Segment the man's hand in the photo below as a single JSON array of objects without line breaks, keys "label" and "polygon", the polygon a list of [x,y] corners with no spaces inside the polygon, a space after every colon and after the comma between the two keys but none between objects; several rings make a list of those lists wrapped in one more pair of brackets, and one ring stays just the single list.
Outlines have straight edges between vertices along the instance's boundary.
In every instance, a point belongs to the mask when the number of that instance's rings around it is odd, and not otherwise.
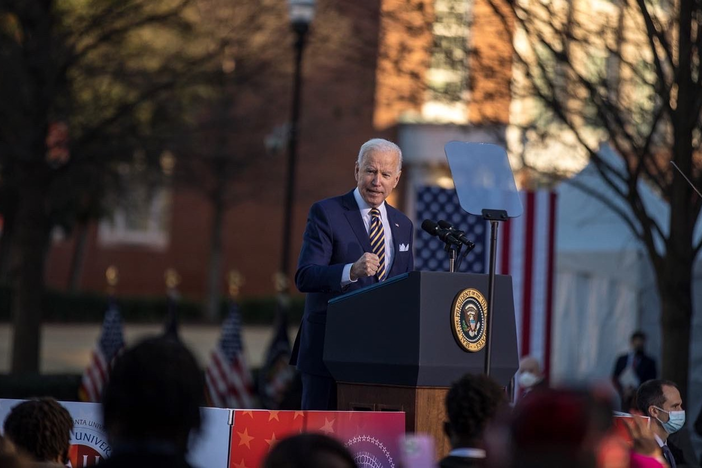
[{"label": "man's hand", "polygon": [[355,262],[353,264],[350,271],[350,280],[355,281],[359,278],[372,276],[376,274],[378,270],[380,261],[377,255],[373,253],[366,252]]}]

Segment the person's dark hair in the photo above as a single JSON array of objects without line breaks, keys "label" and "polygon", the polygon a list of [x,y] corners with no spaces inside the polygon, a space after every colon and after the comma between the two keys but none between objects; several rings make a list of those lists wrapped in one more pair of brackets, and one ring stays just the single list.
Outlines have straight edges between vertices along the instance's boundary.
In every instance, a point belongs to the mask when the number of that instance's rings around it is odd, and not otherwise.
[{"label": "person's dark hair", "polygon": [[263,462],[263,468],[356,468],[356,464],[352,455],[340,442],[323,434],[309,433],[304,433],[284,439],[274,446]]},{"label": "person's dark hair", "polygon": [[153,440],[174,442],[181,451],[186,452],[188,436],[191,431],[199,431],[201,424],[200,407],[204,401],[204,378],[193,354],[179,341],[170,338],[159,337],[146,339],[117,358],[103,395],[103,409],[104,423],[109,436],[117,440],[144,443]]},{"label": "person's dark hair", "polygon": [[502,388],[492,379],[484,375],[475,375],[467,374],[453,384],[446,396],[445,404],[451,430],[456,435],[467,440],[476,440],[481,438],[488,422],[495,417],[498,411],[506,402],[506,397]]},{"label": "person's dark hair", "polygon": [[631,336],[630,341],[634,341],[636,339],[646,340],[646,334],[641,331],[635,331]]},{"label": "person's dark hair", "polygon": [[674,382],[660,379],[650,380],[641,384],[637,390],[635,399],[637,408],[645,415],[649,416],[648,409],[651,406],[656,406],[660,408],[665,402],[665,397],[663,393],[663,386],[670,386],[677,389],[678,387]]},{"label": "person's dark hair", "polygon": [[51,462],[67,460],[73,426],[73,420],[68,411],[53,398],[40,398],[26,401],[19,404],[12,408],[4,423],[4,434],[15,446],[41,462]]}]

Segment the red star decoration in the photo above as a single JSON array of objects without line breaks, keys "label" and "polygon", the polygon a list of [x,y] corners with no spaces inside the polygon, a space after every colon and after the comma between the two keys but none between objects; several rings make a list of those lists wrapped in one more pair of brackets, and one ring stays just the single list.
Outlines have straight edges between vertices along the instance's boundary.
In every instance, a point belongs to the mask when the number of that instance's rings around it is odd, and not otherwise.
[{"label": "red star decoration", "polygon": [[243,459],[242,459],[240,464],[235,464],[234,463],[233,468],[248,468],[245,464]]},{"label": "red star decoration", "polygon": [[240,437],[240,439],[239,446],[244,445],[246,445],[249,449],[251,448],[250,443],[254,438],[248,435],[248,428],[247,428],[242,432],[237,432],[237,433]]},{"label": "red star decoration", "polygon": [[335,419],[328,420],[325,416],[325,424],[319,430],[327,434],[332,434],[335,432],[333,426]]},{"label": "red star decoration", "polygon": [[270,439],[264,439],[267,444],[268,444],[271,449],[273,446],[278,440],[275,435],[275,433],[273,433]]}]

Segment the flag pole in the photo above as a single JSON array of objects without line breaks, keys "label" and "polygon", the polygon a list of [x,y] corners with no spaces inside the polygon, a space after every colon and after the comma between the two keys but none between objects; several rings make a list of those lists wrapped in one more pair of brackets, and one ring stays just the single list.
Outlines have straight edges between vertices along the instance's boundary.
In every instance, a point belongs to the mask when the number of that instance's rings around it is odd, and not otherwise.
[{"label": "flag pole", "polygon": [[106,270],[105,274],[106,280],[107,285],[106,290],[107,293],[110,298],[114,297],[116,290],[116,288],[119,282],[119,272],[116,266],[110,265]]},{"label": "flag pole", "polygon": [[171,338],[178,340],[178,321],[176,303],[179,296],[178,289],[177,289],[181,281],[181,278],[177,271],[173,268],[168,268],[164,274],[164,279],[166,284],[167,306],[167,314],[164,335]]},{"label": "flag pole", "polygon": [[241,287],[245,284],[245,280],[243,275],[237,270],[231,270],[228,274],[228,289],[230,300],[232,301],[236,300],[239,296]]}]

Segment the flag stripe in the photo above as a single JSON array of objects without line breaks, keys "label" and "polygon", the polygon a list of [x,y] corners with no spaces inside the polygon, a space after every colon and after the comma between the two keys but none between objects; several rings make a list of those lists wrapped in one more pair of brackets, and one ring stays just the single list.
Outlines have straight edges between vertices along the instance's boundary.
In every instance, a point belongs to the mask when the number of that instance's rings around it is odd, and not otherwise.
[{"label": "flag stripe", "polygon": [[553,314],[554,291],[555,279],[554,281],[555,267],[555,230],[557,201],[555,192],[551,192],[549,198],[549,209],[548,234],[549,239],[547,245],[549,251],[547,269],[547,283],[545,340],[544,361],[544,372],[547,383],[550,377],[551,361],[551,357]]},{"label": "flag stripe", "polygon": [[223,362],[223,358],[219,350],[216,350],[213,359],[217,373],[219,377],[226,387],[227,395],[226,402],[229,407],[235,407],[233,408],[243,407],[240,386],[234,382],[233,373],[230,368],[229,373],[225,368],[226,364]]},{"label": "flag stripe", "polygon": [[221,390],[219,387],[219,383],[213,375],[212,369],[209,366],[206,372],[206,378],[208,390],[210,397],[211,402],[213,406],[220,407],[225,406],[226,392]]},{"label": "flag stripe", "polygon": [[532,288],[533,282],[532,272],[534,255],[534,223],[535,219],[534,206],[534,193],[527,193],[527,203],[525,232],[524,265],[522,313],[521,339],[521,347],[522,355],[529,354],[531,345],[530,335],[532,314],[532,305],[531,301],[533,292]]},{"label": "flag stripe", "polygon": [[92,402],[99,402],[102,395],[102,390],[107,383],[109,379],[112,363],[124,347],[124,342],[121,317],[114,301],[111,298],[104,318],[100,336],[97,343],[96,347],[91,354],[90,361],[83,374],[81,381],[81,388],[79,393],[82,398]]},{"label": "flag stripe", "polygon": [[[525,223],[526,213],[518,218],[514,218],[509,221],[511,225],[510,251],[511,253],[509,260],[510,265],[509,272],[513,280],[513,297],[515,308],[515,319],[517,334],[518,348],[521,357],[522,332],[521,334],[523,318],[522,309],[524,263],[525,233]],[[520,195],[523,205],[525,204],[526,195],[523,191]]]},{"label": "flag stripe", "polygon": [[546,292],[548,251],[547,247],[548,239],[548,217],[549,213],[548,192],[541,191],[533,194],[534,198],[534,234],[532,284],[532,317],[530,330],[526,330],[530,335],[531,346],[529,353],[543,364],[545,343]]},{"label": "flag stripe", "polygon": [[222,327],[222,332],[220,340],[210,356],[210,362],[206,371],[206,383],[208,392],[211,396],[212,404],[219,407],[238,408],[250,408],[254,406],[253,399],[253,387],[251,375],[244,356],[243,344],[241,338],[241,323],[237,304],[232,302],[229,313]]}]

